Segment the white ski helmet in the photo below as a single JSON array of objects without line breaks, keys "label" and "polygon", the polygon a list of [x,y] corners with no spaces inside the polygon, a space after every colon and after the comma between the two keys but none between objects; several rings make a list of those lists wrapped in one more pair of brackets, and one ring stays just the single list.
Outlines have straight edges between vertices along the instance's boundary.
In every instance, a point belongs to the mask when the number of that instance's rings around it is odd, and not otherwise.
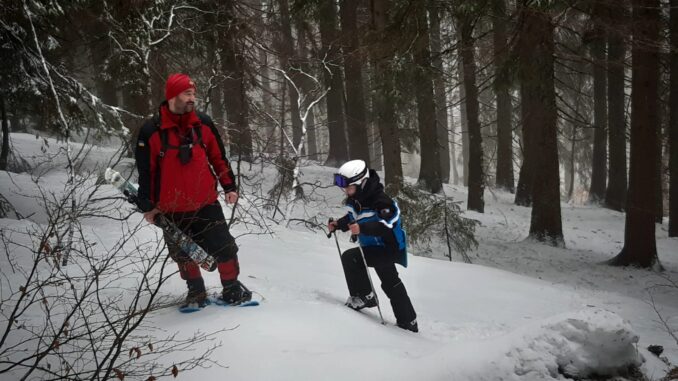
[{"label": "white ski helmet", "polygon": [[342,188],[345,188],[353,184],[360,184],[365,179],[369,178],[369,171],[364,160],[353,160],[345,163],[340,167],[338,172],[334,176],[334,184]]}]

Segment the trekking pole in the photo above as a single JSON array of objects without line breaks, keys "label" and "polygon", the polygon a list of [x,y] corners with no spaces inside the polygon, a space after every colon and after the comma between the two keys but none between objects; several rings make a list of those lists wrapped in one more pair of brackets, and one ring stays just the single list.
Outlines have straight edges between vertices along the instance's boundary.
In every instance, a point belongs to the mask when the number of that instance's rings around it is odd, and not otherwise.
[{"label": "trekking pole", "polygon": [[[329,238],[333,235],[334,235],[335,241],[337,247],[340,260],[340,264],[342,261],[342,253],[339,244],[338,239],[336,235],[336,231],[331,231],[327,233],[327,238]],[[334,221],[333,217],[332,219],[331,217],[329,220],[330,223]],[[347,286],[348,289],[348,280],[346,280]],[[343,268],[343,264],[342,262],[342,266]]]},{"label": "trekking pole", "polygon": [[[370,273],[369,268],[367,265],[362,246],[361,246],[359,241],[357,235],[351,235],[351,241],[355,243],[356,242],[358,243],[358,247],[360,251],[362,260],[367,274],[371,289],[377,303],[377,306],[381,321],[381,324],[384,325],[386,324],[385,320],[384,320],[376,290],[375,290]],[[336,239],[336,234],[335,237]]]},{"label": "trekking pole", "polygon": [[[335,241],[339,254],[341,260],[341,250],[339,244],[338,239],[336,235],[336,231],[331,231],[327,233],[327,238],[330,238],[334,233]],[[335,219],[331,218],[329,220],[330,224],[332,222],[334,222],[334,220]]]}]

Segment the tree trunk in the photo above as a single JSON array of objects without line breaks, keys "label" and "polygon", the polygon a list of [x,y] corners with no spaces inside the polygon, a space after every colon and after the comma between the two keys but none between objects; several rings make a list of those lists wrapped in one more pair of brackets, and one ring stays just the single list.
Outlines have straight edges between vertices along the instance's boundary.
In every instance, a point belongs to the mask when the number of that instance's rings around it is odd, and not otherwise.
[{"label": "tree trunk", "polygon": [[385,183],[391,195],[395,196],[401,188],[403,183],[403,176],[397,115],[395,110],[394,93],[394,82],[395,74],[390,65],[390,61],[393,57],[393,49],[390,45],[390,41],[387,29],[388,23],[388,13],[392,5],[390,0],[371,0],[371,23],[377,43],[374,49],[370,49],[371,59],[374,63],[375,95],[375,105],[377,120],[382,146],[385,177]]},{"label": "tree trunk", "polygon": [[[662,123],[659,121],[661,118],[661,111],[657,118],[658,132],[658,140],[656,154],[656,165],[655,186],[656,193],[655,206],[655,222],[659,224],[663,224],[663,217],[664,213],[663,208],[663,166],[662,159],[663,139],[661,131],[661,127]],[[659,102],[661,105],[661,100]]]},{"label": "tree trunk", "polygon": [[349,147],[349,159],[362,159],[371,167],[369,152],[364,93],[363,89],[362,62],[364,61],[359,39],[359,32],[357,24],[357,16],[358,0],[342,0],[340,13],[342,33],[345,39],[344,50],[344,69],[346,85],[346,117]]},{"label": "tree trunk", "polygon": [[669,165],[670,179],[669,202],[669,237],[678,237],[678,0],[670,0],[670,44],[671,48],[670,53],[670,99],[669,144],[670,154]]},{"label": "tree trunk", "polygon": [[11,131],[18,132],[27,132],[25,127],[21,122],[21,118],[19,117],[18,110],[14,109],[9,119],[10,123],[10,127]]},{"label": "tree trunk", "polygon": [[442,188],[440,173],[440,161],[437,142],[438,135],[436,123],[436,112],[434,100],[432,73],[430,69],[431,63],[429,37],[426,8],[420,3],[416,8],[416,27],[413,31],[416,35],[413,54],[415,67],[414,88],[417,105],[417,116],[419,132],[421,161],[418,183],[422,188],[433,193],[438,193]]},{"label": "tree trunk", "polygon": [[[526,130],[526,126],[523,119],[529,111],[524,108],[524,103],[521,98],[520,106],[521,108],[521,119],[522,129],[520,134],[522,160],[519,172],[519,175],[514,203],[519,206],[523,206],[528,207],[532,206],[532,186],[534,174],[534,161],[526,160],[529,155],[527,151],[528,147],[532,147],[534,145],[530,140],[532,135]],[[522,95],[522,86],[520,92]],[[574,157],[572,157],[573,162],[574,164]]]},{"label": "tree trunk", "polygon": [[5,99],[4,95],[0,94],[0,110],[2,122],[2,147],[0,153],[0,170],[6,171],[8,167],[9,147],[9,136],[10,130],[6,110]]},{"label": "tree trunk", "polygon": [[[517,184],[515,200],[514,201],[516,205],[528,207],[532,206],[532,186],[534,174],[534,162],[527,160],[528,155],[527,148],[533,144],[529,140],[530,136],[525,129],[525,125],[523,122],[522,135],[522,161],[519,173],[518,184]],[[521,102],[521,113],[526,112],[522,110],[523,108]]]},{"label": "tree trunk", "polygon": [[[566,171],[567,181],[567,199],[570,203],[573,199],[575,176],[576,150],[577,150],[577,134],[579,127],[579,121],[575,120],[572,120],[567,123],[571,126],[570,145],[570,153],[567,172]],[[585,76],[581,75],[577,77],[577,83],[573,88],[575,96],[570,98],[574,105],[574,115],[580,115],[580,111],[582,106],[582,97],[579,96],[583,87],[584,77]]]},{"label": "tree trunk", "polygon": [[319,6],[318,19],[322,46],[319,58],[325,60],[323,73],[324,73],[325,84],[329,91],[326,97],[327,111],[327,122],[329,133],[329,152],[325,165],[336,168],[348,160],[348,150],[345,131],[345,124],[343,103],[344,89],[341,71],[338,66],[341,62],[337,38],[337,11],[334,1],[320,1]]},{"label": "tree trunk", "polygon": [[273,115],[273,109],[272,88],[270,80],[271,73],[267,66],[269,65],[269,60],[268,53],[264,49],[260,49],[259,54],[259,58],[263,66],[260,69],[260,79],[262,90],[262,104],[264,112],[270,115]]},{"label": "tree trunk", "polygon": [[[459,185],[459,176],[457,163],[456,150],[457,150],[456,143],[456,122],[454,118],[454,113],[451,106],[448,110],[450,119],[449,123],[450,129],[450,152],[452,175],[452,180],[454,185]],[[456,103],[453,99],[452,103]]]},{"label": "tree trunk", "polygon": [[460,17],[459,22],[461,55],[463,64],[463,83],[465,92],[469,147],[469,159],[466,166],[468,169],[468,194],[467,209],[476,211],[482,213],[484,212],[484,201],[483,196],[484,190],[483,171],[482,160],[483,160],[481,131],[479,119],[478,92],[476,85],[474,48],[473,35],[473,23],[468,14]]},{"label": "tree trunk", "polygon": [[468,167],[469,159],[469,147],[470,143],[469,140],[468,125],[467,106],[466,89],[465,91],[464,76],[463,57],[459,54],[457,61],[458,65],[457,69],[459,85],[460,108],[461,130],[462,155],[463,177],[463,185],[468,187],[469,181],[469,171]]},{"label": "tree trunk", "polygon": [[[219,128],[223,129],[224,121],[224,108],[222,100],[222,94],[223,90],[221,85],[223,81],[218,77],[212,80],[215,82],[214,87],[210,89],[209,98],[212,118],[215,124]],[[207,41],[210,51],[210,62],[217,67],[221,67],[219,51],[219,32],[214,31],[207,36]],[[222,139],[227,137],[228,135],[224,133]],[[262,87],[267,88],[265,87],[262,80]]]},{"label": "tree trunk", "polygon": [[591,184],[589,197],[589,201],[595,203],[601,203],[604,199],[606,187],[607,161],[607,103],[606,99],[607,81],[605,62],[606,58],[605,53],[606,38],[602,18],[602,6],[601,1],[594,0],[593,13],[592,17],[594,25],[593,34],[590,50],[593,68],[594,106],[594,136],[592,165]]},{"label": "tree trunk", "polygon": [[324,82],[329,91],[326,97],[326,104],[327,126],[329,134],[329,143],[328,156],[326,160],[326,165],[336,167],[348,160],[348,150],[345,130],[345,126],[343,102],[343,81],[341,77],[341,73],[337,66],[337,60],[339,60],[338,48],[336,44],[336,12],[334,3],[330,2],[323,2],[321,5],[320,21],[321,41],[322,46],[319,59],[324,59],[323,70]]},{"label": "tree trunk", "polygon": [[430,32],[433,72],[434,91],[435,95],[436,118],[437,140],[440,162],[440,175],[442,183],[449,183],[450,177],[450,151],[448,115],[448,108],[443,64],[442,53],[439,9],[432,0],[428,4],[430,20]]},{"label": "tree trunk", "polygon": [[506,58],[508,54],[506,31],[506,7],[505,0],[493,0],[493,30],[495,65],[495,75],[494,88],[496,93],[497,115],[497,159],[496,182],[497,187],[508,191],[514,194],[515,190],[513,167],[511,114],[512,110],[511,99],[509,92],[510,86],[510,80],[507,75]]},{"label": "tree trunk", "polygon": [[572,122],[572,132],[570,144],[570,149],[569,176],[569,183],[568,187],[567,196],[568,201],[572,200],[574,190],[575,170],[575,156],[576,142],[577,126],[576,122]]},{"label": "tree trunk", "polygon": [[[625,44],[623,32],[619,32],[615,28],[611,28],[608,32],[608,108],[609,156],[608,181],[605,199],[605,207],[622,212],[626,201],[627,181],[627,175],[625,107]],[[609,8],[609,22],[613,25],[624,25],[624,7],[622,2],[611,4]]]},{"label": "tree trunk", "polygon": [[[229,28],[225,28],[220,31],[219,41],[221,49],[219,51],[223,74],[227,77],[224,81],[223,88],[224,101],[226,110],[226,116],[225,127],[229,134],[230,155],[242,157],[244,161],[250,161],[253,153],[251,132],[249,127],[247,93],[247,82],[244,57],[240,52],[236,32]],[[230,23],[235,22],[229,5],[225,19]]]},{"label": "tree trunk", "polygon": [[160,104],[164,99],[164,93],[166,80],[169,75],[169,70],[166,58],[168,58],[163,54],[157,54],[153,56],[154,60],[151,64],[154,69],[150,72],[151,76],[152,102],[154,106]]},{"label": "tree trunk", "polygon": [[372,168],[378,171],[382,171],[384,168],[383,157],[380,134],[376,116],[377,112],[376,106],[377,102],[375,87],[375,83],[376,79],[374,62],[370,59],[368,66],[363,74],[364,78],[368,78],[368,82],[367,87],[369,96],[367,98],[368,102],[367,106],[368,126],[369,126],[368,135]]},{"label": "tree trunk", "polygon": [[221,86],[217,85],[212,90],[210,96],[210,101],[211,115],[214,122],[217,126],[222,126],[224,119],[224,108],[222,100],[222,91]]},{"label": "tree trunk", "polygon": [[[155,111],[148,108],[151,96],[147,91],[147,87],[139,80],[129,82],[123,92],[122,100],[124,108],[135,114],[140,115],[145,118],[149,113]],[[124,125],[131,131],[130,137],[127,141],[127,157],[133,157],[136,144],[143,121],[138,118],[127,115],[122,117]]]},{"label": "tree trunk", "polygon": [[531,187],[533,204],[529,237],[554,246],[564,246],[560,204],[560,189],[557,138],[557,113],[554,80],[554,28],[548,11],[523,4],[521,6],[522,20],[521,29],[519,33],[518,52],[520,64],[519,69],[523,131],[525,139],[525,163],[534,163],[530,165],[533,175]]},{"label": "tree trunk", "polygon": [[656,46],[659,42],[659,30],[661,23],[659,10],[660,4],[659,0],[633,0],[632,22],[633,30],[632,61],[631,130],[631,142],[629,182],[626,209],[626,221],[624,247],[616,257],[610,260],[610,264],[623,266],[632,265],[647,268],[655,267],[659,262],[657,255],[655,234],[656,184],[657,163],[656,154],[658,147],[658,136],[657,115],[659,111],[658,93],[659,75],[659,52]]},{"label": "tree trunk", "polygon": [[369,133],[371,144],[370,143],[371,158],[372,168],[378,171],[382,171],[384,169],[382,149],[381,144],[381,140],[379,137],[379,132],[377,124],[373,122],[369,124]]},{"label": "tree trunk", "polygon": [[89,44],[89,57],[93,66],[95,86],[97,90],[97,94],[104,104],[114,106],[118,106],[117,93],[117,83],[112,79],[116,77],[113,62],[116,61],[110,58],[113,54],[112,41],[107,35],[108,32],[103,23],[94,21],[89,24],[96,39],[94,43]]}]

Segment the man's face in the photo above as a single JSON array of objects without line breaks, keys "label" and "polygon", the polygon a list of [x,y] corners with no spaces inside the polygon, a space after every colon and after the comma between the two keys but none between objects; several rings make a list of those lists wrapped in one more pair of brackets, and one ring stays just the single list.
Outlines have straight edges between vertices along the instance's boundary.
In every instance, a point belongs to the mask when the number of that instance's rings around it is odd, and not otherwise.
[{"label": "man's face", "polygon": [[192,112],[194,109],[194,105],[196,97],[196,90],[193,88],[189,88],[178,95],[174,98],[169,101],[172,111],[177,114],[182,114]]}]

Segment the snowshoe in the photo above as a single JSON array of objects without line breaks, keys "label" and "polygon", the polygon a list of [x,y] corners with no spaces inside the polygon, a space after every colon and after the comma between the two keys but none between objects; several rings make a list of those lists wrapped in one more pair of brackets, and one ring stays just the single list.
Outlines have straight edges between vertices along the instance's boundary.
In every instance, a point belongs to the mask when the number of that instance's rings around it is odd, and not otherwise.
[{"label": "snowshoe", "polygon": [[239,305],[250,301],[252,297],[252,292],[248,289],[239,281],[234,281],[233,283],[224,287],[221,296],[219,297],[220,301],[224,304],[233,305]]},{"label": "snowshoe", "polygon": [[196,312],[210,304],[210,302],[205,291],[195,292],[189,292],[185,301],[179,308],[180,312],[185,313]]}]

